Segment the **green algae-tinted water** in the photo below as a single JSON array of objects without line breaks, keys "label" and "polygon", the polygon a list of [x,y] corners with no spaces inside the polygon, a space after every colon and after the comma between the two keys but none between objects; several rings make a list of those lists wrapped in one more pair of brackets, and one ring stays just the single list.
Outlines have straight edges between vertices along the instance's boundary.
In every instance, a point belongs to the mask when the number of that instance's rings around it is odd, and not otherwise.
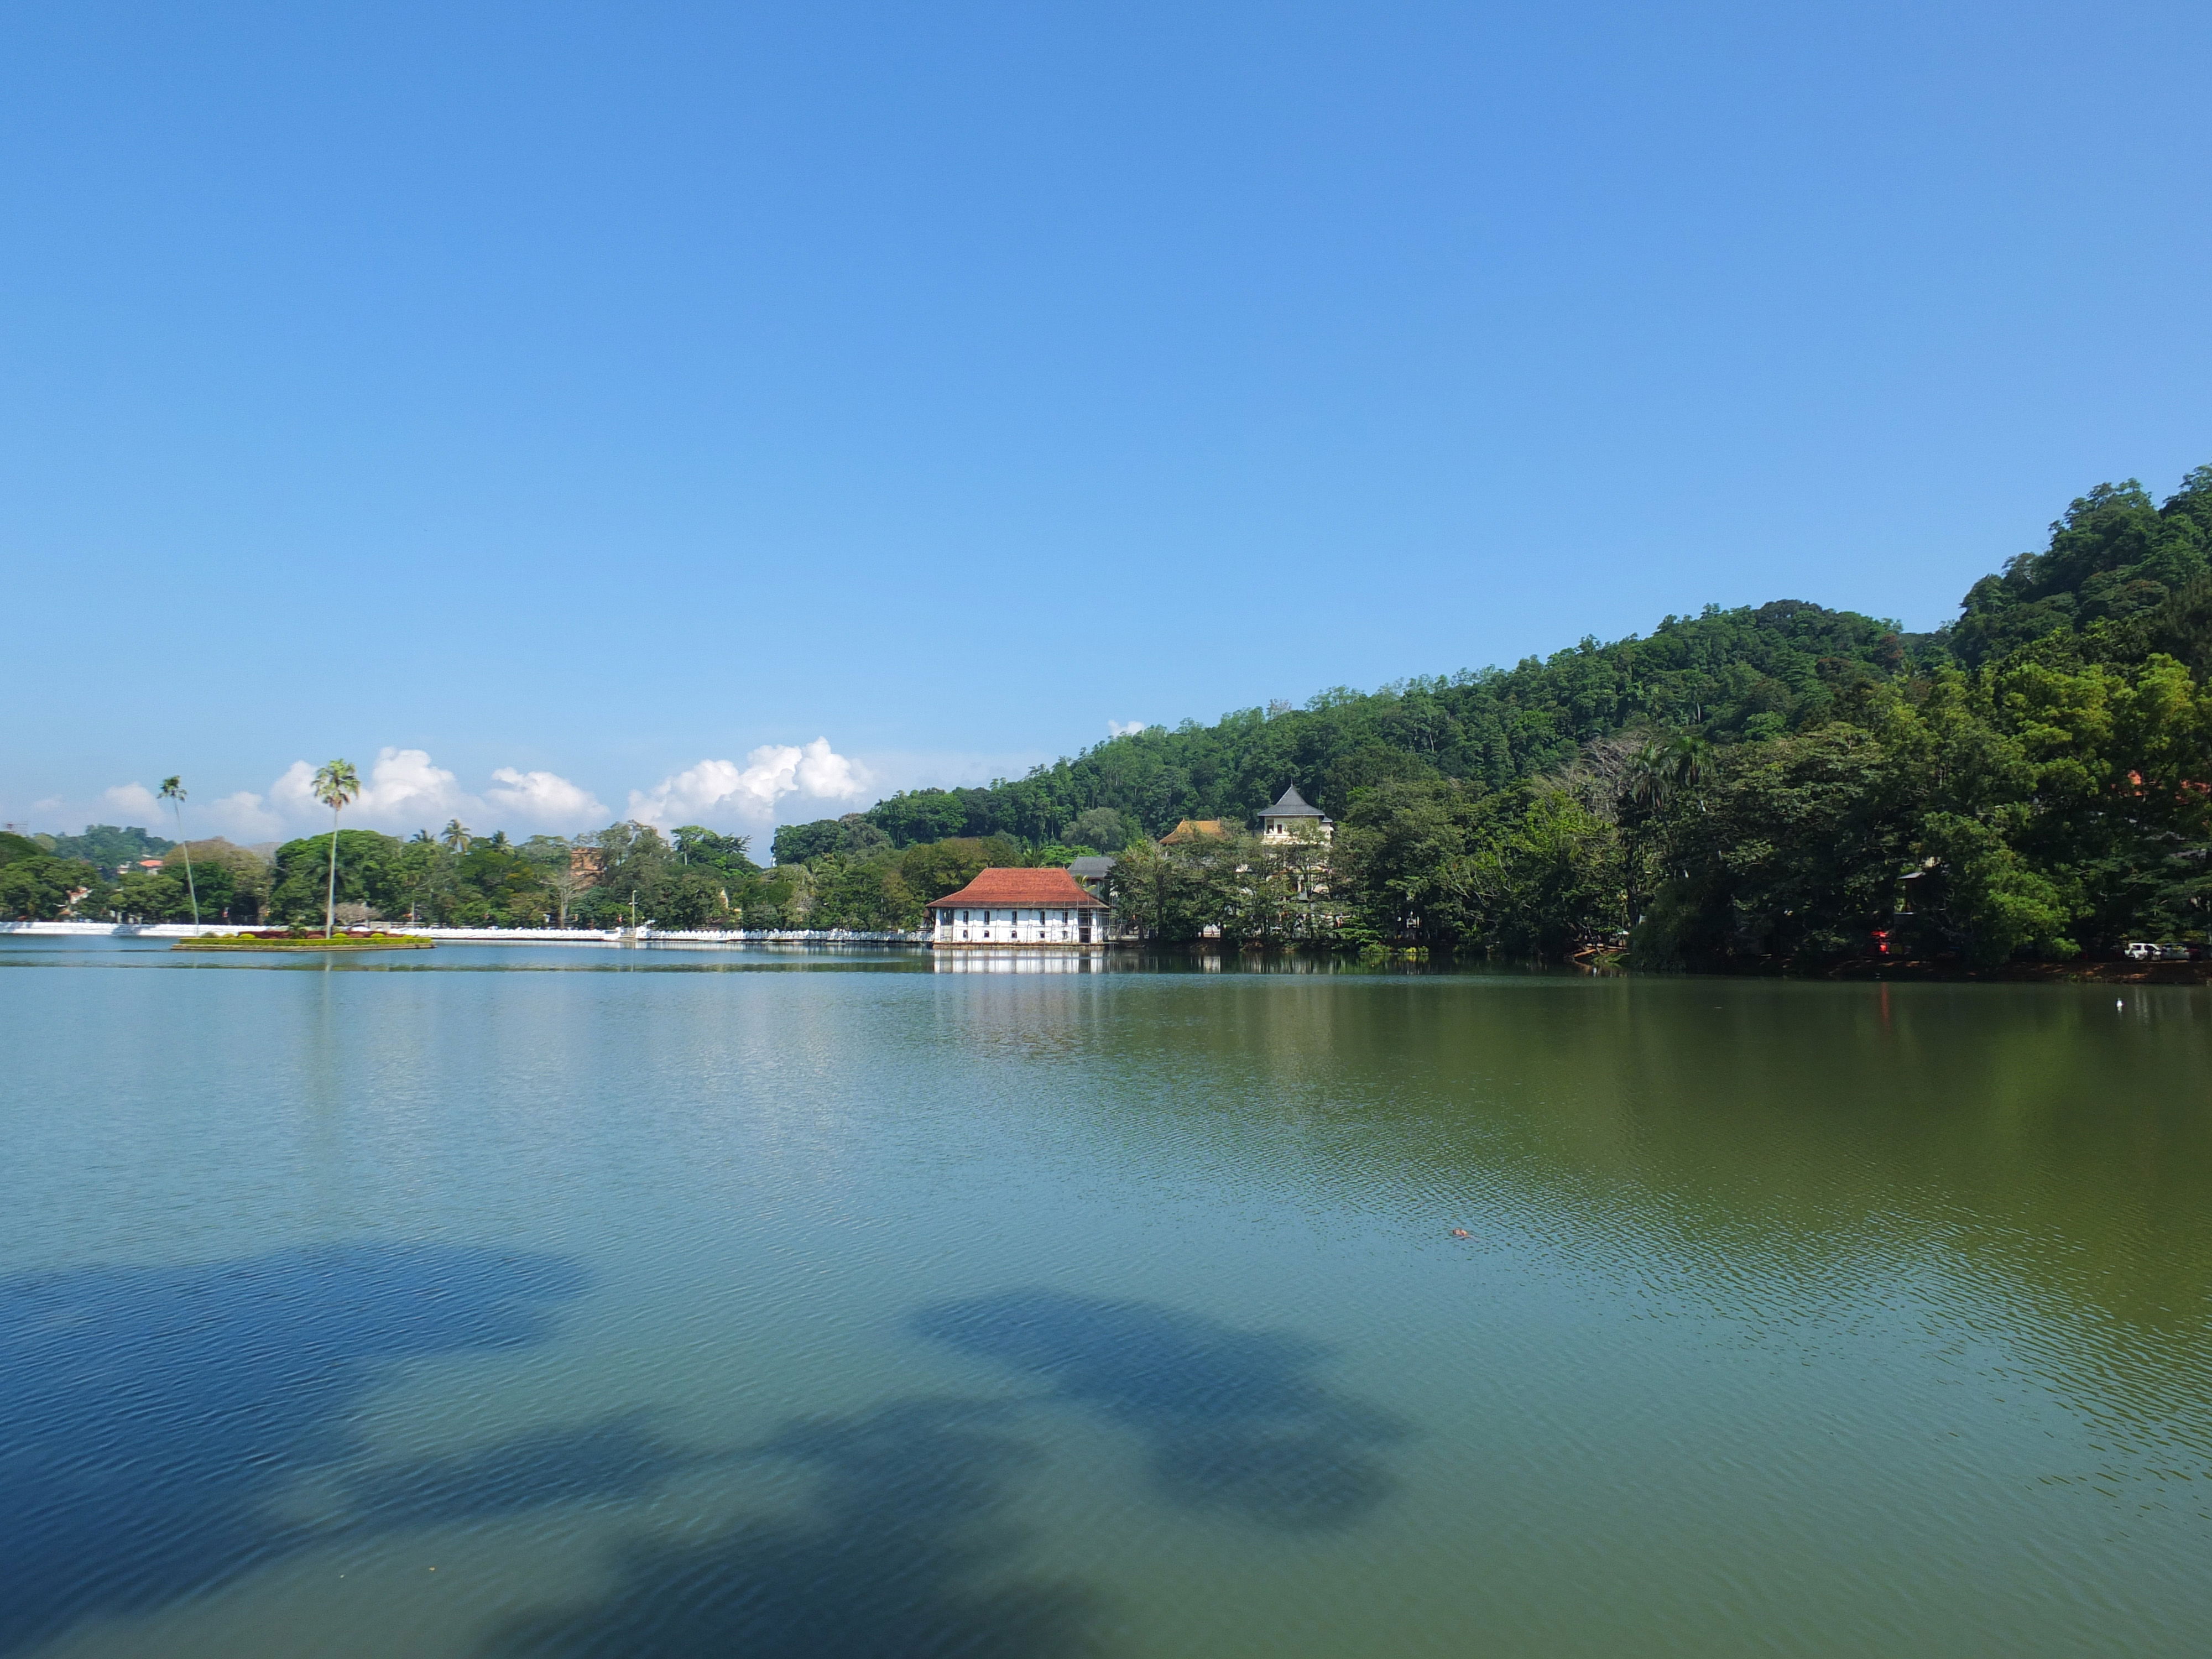
[{"label": "green algae-tinted water", "polygon": [[1043,1656],[2197,1655],[2212,1622],[2212,997],[2203,992],[1486,976],[934,970],[926,957],[484,949],[322,964],[18,940],[0,948],[0,1656]]}]

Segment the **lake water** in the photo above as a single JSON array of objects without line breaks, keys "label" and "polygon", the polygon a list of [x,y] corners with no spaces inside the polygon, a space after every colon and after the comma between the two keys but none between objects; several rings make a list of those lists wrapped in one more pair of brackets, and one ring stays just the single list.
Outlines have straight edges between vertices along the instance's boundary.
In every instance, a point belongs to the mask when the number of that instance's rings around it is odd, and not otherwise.
[{"label": "lake water", "polygon": [[2201,1656],[2212,1643],[2212,994],[2199,991],[1334,973],[942,971],[924,957],[481,948],[318,963],[184,957],[148,945],[0,940],[0,1656]]}]

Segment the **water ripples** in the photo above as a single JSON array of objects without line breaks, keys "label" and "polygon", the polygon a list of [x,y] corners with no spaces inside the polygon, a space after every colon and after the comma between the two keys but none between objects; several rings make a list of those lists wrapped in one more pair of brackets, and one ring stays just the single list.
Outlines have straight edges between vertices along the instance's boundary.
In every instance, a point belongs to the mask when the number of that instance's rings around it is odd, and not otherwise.
[{"label": "water ripples", "polygon": [[60,972],[12,975],[0,1292],[1,1653],[850,1654],[1808,1652],[2184,1653],[2212,1607],[2201,1571],[2212,1464],[2212,1138],[2200,993],[2148,999],[2124,1016],[2063,990],[1121,975],[482,970],[459,960],[426,972]]}]

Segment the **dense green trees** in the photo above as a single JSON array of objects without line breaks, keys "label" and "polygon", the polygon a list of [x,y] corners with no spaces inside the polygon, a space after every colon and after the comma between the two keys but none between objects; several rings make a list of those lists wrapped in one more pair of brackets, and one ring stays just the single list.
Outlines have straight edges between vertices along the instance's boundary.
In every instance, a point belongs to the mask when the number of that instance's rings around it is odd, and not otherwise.
[{"label": "dense green trees", "polygon": [[78,836],[42,836],[33,838],[52,856],[84,860],[112,878],[119,864],[165,856],[175,844],[142,828],[92,824]]},{"label": "dense green trees", "polygon": [[1633,936],[1638,959],[1702,965],[1757,959],[1814,961],[1868,952],[1884,939],[1893,953],[1990,964],[2021,951],[2064,958],[2084,948],[2108,953],[2131,938],[2202,939],[2212,885],[2205,864],[2212,823],[2212,693],[2175,659],[2157,654],[2130,665],[2085,660],[2079,636],[2048,637],[1992,665],[1895,678],[1805,730],[1716,748],[1698,775],[1664,792],[1604,787],[1585,765],[1502,793],[1468,784],[1395,785],[1356,799],[1340,833],[1339,890],[1356,926],[1378,934],[1547,954]]},{"label": "dense green trees", "polygon": [[[811,927],[878,930],[919,927],[928,901],[963,886],[987,865],[1030,862],[1036,855],[1008,838],[960,838],[895,850],[878,832],[856,850],[832,849],[765,871],[750,859],[747,839],[690,825],[665,836],[651,826],[625,821],[572,841],[543,836],[514,845],[505,836],[420,833],[408,842],[366,831],[342,831],[337,862],[339,908],[356,904],[378,917],[452,926],[627,926],[632,915],[662,929]],[[318,836],[288,843],[277,851],[271,918],[303,923],[320,917],[322,897],[315,881],[329,866],[328,837]]]},{"label": "dense green trees", "polygon": [[[273,877],[270,861],[261,854],[221,838],[181,843],[179,852],[188,847],[196,876],[201,915],[207,921],[249,921],[258,920],[263,913]],[[164,874],[171,874],[173,866],[165,865]]]},{"label": "dense green trees", "polygon": [[[1537,956],[1625,943],[1644,962],[1817,961],[1878,949],[1988,964],[2014,955],[2112,951],[2130,938],[2202,939],[2212,900],[2212,468],[2198,468],[2160,505],[2133,482],[2092,490],[2052,526],[2050,544],[1972,587],[1954,625],[1929,636],[1794,601],[1667,621],[1653,634],[1448,680],[1411,681],[1367,696],[1327,692],[1303,710],[1242,711],[1215,723],[1123,736],[1016,782],[896,796],[865,815],[896,843],[962,829],[1080,840],[1102,811],[1155,836],[1183,817],[1244,822],[1285,783],[1295,782],[1340,822],[1323,907],[1339,937],[1480,945]],[[1123,912],[1158,937],[1278,937],[1263,861],[1243,842],[1132,852],[1116,878]]]},{"label": "dense green trees", "polygon": [[1325,849],[1317,835],[1292,842],[1269,842],[1255,834],[1193,837],[1164,846],[1139,838],[1122,851],[1113,873],[1113,896],[1122,921],[1151,938],[1171,940],[1211,937],[1261,945],[1334,939],[1337,916],[1324,891]]},{"label": "dense green trees", "polygon": [[[773,857],[778,865],[811,864],[826,856],[864,857],[891,844],[891,837],[863,814],[855,812],[836,818],[785,826],[776,831],[772,844]],[[900,844],[911,844],[911,837]]]},{"label": "dense green trees", "polygon": [[[1213,725],[1146,729],[989,788],[906,792],[861,812],[778,830],[772,870],[753,865],[742,838],[624,823],[576,840],[477,838],[456,823],[436,842],[344,831],[337,848],[339,901],[424,921],[520,925],[644,917],[667,927],[909,927],[986,864],[1060,863],[1085,850],[1121,853],[1115,896],[1125,917],[1160,939],[1410,941],[1545,956],[1623,945],[1647,963],[1815,962],[1876,948],[1975,963],[2113,950],[2130,938],[2201,939],[2212,903],[2212,466],[2158,504],[2132,480],[2073,501],[2043,550],[2023,554],[1967,592],[1956,623],[1930,635],[1795,600],[1666,620],[1649,636],[1579,646],[1516,665],[1229,714]],[[31,844],[0,860],[0,906],[23,915],[127,904],[150,916],[170,903],[168,873],[113,879],[112,849],[145,832],[94,827],[75,846]],[[1241,831],[1291,782],[1338,821],[1333,848],[1279,847]],[[317,836],[279,849],[266,903],[281,920],[311,920],[310,866],[329,878],[331,842]],[[1182,818],[1223,818],[1239,833],[1163,848],[1155,839]],[[234,869],[216,902],[237,909],[259,900],[249,872]],[[104,870],[55,856],[98,848]]]},{"label": "dense green trees", "polygon": [[0,918],[13,920],[51,920],[70,913],[76,894],[105,891],[106,884],[99,871],[82,859],[57,856],[44,842],[9,832],[0,834]]},{"label": "dense green trees", "polygon": [[[634,894],[641,916],[665,927],[732,926],[743,902],[742,884],[757,872],[744,857],[744,841],[690,827],[678,832],[673,842],[647,826],[623,823],[574,841],[543,836],[514,844],[502,831],[481,837],[455,823],[434,837],[426,830],[404,841],[369,831],[341,831],[337,862],[339,907],[360,906],[377,918],[444,926],[539,927],[563,922],[594,926],[626,925]],[[298,924],[319,915],[320,894],[311,890],[310,874],[328,869],[329,837],[319,836],[286,843],[276,853],[277,882],[270,901],[271,919]],[[741,890],[726,900],[724,892],[735,880]]]},{"label": "dense green trees", "polygon": [[804,926],[864,930],[920,928],[926,924],[927,903],[961,889],[985,867],[1030,865],[1043,861],[1039,854],[1006,836],[947,838],[896,849],[885,841],[862,852],[841,851],[817,858],[808,870],[811,882],[804,911]]},{"label": "dense green trees", "polygon": [[1494,791],[1456,780],[1394,784],[1360,793],[1338,832],[1330,859],[1329,896],[1348,939],[1430,944],[1478,943],[1517,956],[1559,957],[1619,927],[1628,884],[1623,860],[1644,854],[1608,812],[1613,799],[1607,780],[1586,769]]},{"label": "dense green trees", "polygon": [[2002,574],[1984,578],[1969,592],[1948,641],[1960,661],[1970,666],[1992,661],[2052,633],[2081,631],[2100,623],[2147,623],[2212,574],[2212,466],[2196,468],[2164,506],[2156,507],[2136,480],[2100,486],[2072,503],[2064,517],[2053,526],[2047,549],[2015,556]]},{"label": "dense green trees", "polygon": [[1372,694],[1325,691],[1303,709],[1239,710],[1207,726],[1151,727],[991,787],[896,794],[863,815],[899,846],[958,835],[1006,834],[1024,841],[1100,847],[1102,830],[1077,828],[1086,812],[1108,808],[1123,826],[1158,836],[1185,817],[1245,823],[1292,781],[1333,817],[1344,817],[1355,792],[1390,783],[1455,778],[1495,790],[1571,765],[1589,741],[1634,726],[1692,726],[1717,743],[1785,731],[1821,719],[1856,685],[1888,678],[1921,654],[1942,650],[1935,636],[1903,636],[1893,624],[1793,600],[1663,621],[1652,635],[1601,645],[1595,641],[1511,668],[1402,683]]},{"label": "dense green trees", "polygon": [[399,890],[393,874],[400,844],[392,837],[368,830],[343,830],[326,833],[284,843],[276,851],[269,911],[270,920],[301,925],[323,921],[327,910],[338,905],[363,907],[388,916]]},{"label": "dense green trees", "polygon": [[1647,953],[1698,962],[1743,956],[1820,957],[1858,950],[1879,929],[1899,949],[1990,963],[2022,950],[2063,958],[2085,947],[2107,952],[2131,938],[2174,939],[2203,934],[2212,752],[2212,695],[2176,660],[2157,653],[2129,665],[2085,660],[2081,637],[2049,636],[1978,670],[1948,668],[1882,687],[1853,714],[1786,739],[1733,751],[1697,813],[1674,813],[1666,826],[1667,854],[1674,863],[1640,943]]},{"label": "dense green trees", "polygon": [[[165,921],[191,920],[193,908],[179,845],[110,826],[92,826],[83,837],[24,837],[0,835],[0,918],[37,920],[76,918]],[[209,920],[252,921],[258,918],[269,884],[269,868],[258,854],[220,839],[191,842],[200,913]],[[87,841],[104,852],[140,853],[147,842],[173,861],[168,867],[150,872],[137,867],[137,859],[118,860],[125,871],[48,850],[48,842],[65,847]]]}]

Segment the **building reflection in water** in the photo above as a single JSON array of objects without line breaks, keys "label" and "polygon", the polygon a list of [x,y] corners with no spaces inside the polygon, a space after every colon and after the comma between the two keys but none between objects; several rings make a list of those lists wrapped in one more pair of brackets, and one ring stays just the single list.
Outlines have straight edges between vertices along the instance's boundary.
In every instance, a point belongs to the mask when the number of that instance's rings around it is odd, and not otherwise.
[{"label": "building reflection in water", "polygon": [[[1158,950],[1122,947],[1110,950],[1021,946],[998,948],[965,946],[931,952],[932,967],[938,973],[1040,974],[1166,973],[1303,975],[1370,974],[1376,971],[1345,955],[1329,952],[1229,952],[1168,948]],[[1385,971],[1398,975],[1431,972],[1430,963],[1391,963]],[[1453,970],[1448,962],[1440,971]]]},{"label": "building reflection in water", "polygon": [[1108,970],[1103,952],[1091,951],[1007,949],[996,951],[969,946],[957,951],[939,951],[933,954],[933,969],[939,973],[1028,974],[1075,974],[1103,972]]}]

